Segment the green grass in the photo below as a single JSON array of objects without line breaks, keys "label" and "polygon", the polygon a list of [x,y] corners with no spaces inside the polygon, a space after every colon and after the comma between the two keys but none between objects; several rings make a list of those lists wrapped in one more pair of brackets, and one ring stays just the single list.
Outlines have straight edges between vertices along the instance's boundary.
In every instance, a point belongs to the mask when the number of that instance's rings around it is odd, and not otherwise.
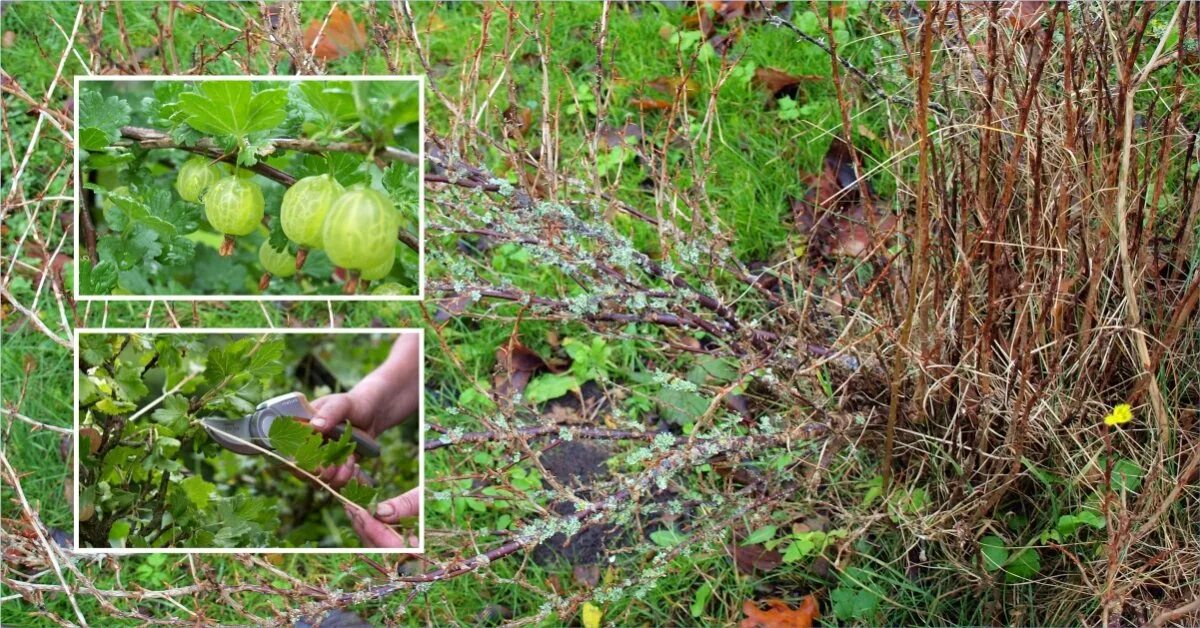
[{"label": "green grass", "polygon": [[[1097,489],[1085,471],[1093,442],[1074,453],[1045,455],[993,514],[974,521],[971,512],[929,521],[930,509],[904,510],[904,498],[922,490],[939,508],[961,498],[950,489],[980,490],[951,447],[930,441],[910,468],[901,464],[899,504],[867,499],[877,471],[876,443],[857,443],[830,466],[817,494],[799,494],[776,511],[739,522],[748,529],[820,513],[850,534],[846,546],[758,575],[736,571],[722,539],[674,562],[646,593],[598,605],[613,625],[713,625],[739,622],[744,601],[776,597],[795,602],[808,592],[820,592],[823,617],[831,623],[890,624],[1072,624],[1097,616],[1098,592],[1082,590],[1073,561],[1039,540],[1061,518],[1088,506]],[[827,53],[784,30],[747,22],[733,51],[738,67],[719,90],[710,145],[699,134],[710,90],[720,78],[722,60],[670,42],[690,13],[646,3],[610,7],[609,33],[616,45],[606,63],[616,79],[607,83],[606,125],[639,124],[670,164],[665,188],[642,186],[655,164],[627,160],[621,175],[605,174],[601,181],[616,197],[649,214],[678,200],[686,217],[693,206],[722,222],[734,254],[743,261],[780,261],[802,244],[789,225],[790,201],[807,191],[804,176],[817,170],[833,135],[843,132]],[[490,24],[488,48],[480,59],[480,76],[492,81],[504,71],[511,83],[475,94],[476,102],[491,98],[479,126],[502,144],[500,113],[511,106],[541,114],[543,73],[531,33],[540,29],[555,61],[545,75],[559,117],[555,131],[563,170],[590,184],[596,167],[589,152],[595,116],[565,112],[575,96],[589,97],[597,54],[591,39],[602,9],[592,4],[548,4],[543,23],[534,20],[535,5],[517,4],[512,49],[503,49],[510,26],[500,11]],[[518,328],[520,340],[544,357],[564,355],[550,335],[590,339],[596,326],[541,320],[518,304],[483,300],[469,315],[436,322],[453,355],[447,355],[428,328],[429,421],[476,430],[495,412],[488,404],[461,401],[474,386],[492,387],[497,351]],[[414,624],[499,624],[484,616],[503,607],[516,619],[537,615],[554,588],[569,596],[581,592],[568,566],[542,567],[518,553],[481,572],[437,584],[399,615],[405,594],[354,608],[368,618]],[[171,303],[173,318],[162,302],[80,306],[78,325],[239,327],[294,326],[424,326],[426,318],[419,306],[332,303]],[[562,271],[502,246],[474,255],[456,249],[457,236],[435,236],[427,269],[434,279],[470,278],[480,284],[506,284],[553,298],[568,298],[584,289]],[[669,348],[699,336],[642,325],[610,326],[603,331],[614,352],[610,389],[622,393],[615,405],[627,413],[658,391],[634,377],[655,370],[685,373],[695,364]],[[20,412],[46,421],[70,417],[69,355],[24,330],[5,335],[3,397],[15,398],[25,353],[39,360]],[[71,516],[61,495],[66,466],[57,458],[58,438],[16,423],[6,441],[10,462],[28,475],[22,484],[48,524],[69,529]],[[418,18],[436,10],[438,21],[422,38],[441,89],[455,98],[479,37],[481,5],[417,6]],[[547,497],[533,490],[529,503],[475,510],[458,497],[445,508],[433,508],[428,525],[440,557],[475,554],[465,530],[492,529],[505,515],[531,518]],[[40,15],[19,4],[5,11],[5,29],[17,29],[40,45],[6,49],[5,63],[31,93],[42,93],[52,75],[60,33]],[[909,94],[896,37],[877,36],[881,18],[850,2],[846,43],[838,50],[856,65]],[[890,129],[908,129],[907,112],[859,95],[853,96],[852,134],[869,170],[890,157]],[[431,451],[426,472],[430,493],[460,489],[497,467],[482,448]],[[280,568],[307,581],[345,590],[382,576],[353,557],[285,556]],[[986,533],[1002,535],[1012,548],[1037,547],[1044,569],[1033,581],[1010,581],[986,570],[974,543]],[[676,141],[664,146],[665,113],[638,110],[630,100],[654,94],[645,85],[683,72],[698,84],[685,121],[673,120]],[[183,560],[122,558],[124,584],[190,585]],[[796,98],[797,115],[787,115],[751,78],[751,69],[768,67],[823,79],[803,82]],[[181,17],[176,42],[186,67],[198,43],[206,53],[231,35],[207,17]],[[648,568],[654,550],[640,541],[602,565],[602,584],[638,576]],[[495,207],[481,195],[451,192],[428,205],[432,217]],[[1108,532],[1085,530],[1063,544],[1085,562],[1102,560]],[[389,67],[378,50],[332,62],[330,73],[385,73]],[[710,468],[677,478],[677,488],[707,495],[722,493],[724,478]],[[614,227],[632,234],[639,249],[655,257],[666,254],[656,231],[618,216]],[[148,45],[158,33],[149,11],[125,6],[133,46]],[[430,128],[453,141],[472,141],[430,95]],[[256,571],[233,558],[204,557],[219,582],[234,582]],[[900,198],[892,173],[912,174],[912,154],[870,181],[884,198]],[[240,25],[243,9],[257,20],[256,7],[209,3],[204,8],[215,18]],[[794,383],[813,399],[833,399],[837,394],[826,373],[819,387],[806,380]],[[208,72],[240,73],[241,47],[209,64]],[[399,71],[421,72],[410,46],[393,43]],[[210,597],[201,607],[214,621],[243,619]],[[255,594],[244,598],[252,612],[268,615],[280,599]],[[329,2],[303,4],[301,24],[325,16]],[[495,176],[517,180],[495,151],[487,148]],[[50,4],[49,14],[69,28],[75,8]],[[13,117],[15,145],[29,137],[31,121]],[[105,50],[121,50],[124,44],[111,28],[101,34]],[[64,618],[71,615],[63,597],[47,597],[47,607]],[[779,408],[760,391],[754,401],[785,416],[797,408]],[[710,169],[695,171],[690,160],[710,149]],[[713,595],[694,615],[691,607],[702,586]],[[115,575],[96,568],[98,586],[115,586]],[[531,149],[542,143],[536,122],[524,138]],[[542,625],[579,624],[579,617],[549,617]],[[87,597],[82,603],[90,618],[102,611]],[[149,611],[162,617],[177,610],[160,603]],[[56,161],[62,148],[53,146],[38,158]],[[1184,387],[1198,377],[1192,372],[1174,375]],[[19,297],[32,294],[30,285],[9,286]],[[28,180],[33,189],[45,183],[40,169]],[[266,59],[259,55],[250,69],[267,71]],[[460,404],[473,414],[446,412]],[[159,72],[157,56],[147,68]]]},{"label": "green grass", "polygon": [[[73,424],[72,379],[62,376],[72,371],[73,357],[68,350],[26,333],[10,334],[6,336],[2,350],[2,369],[5,374],[0,391],[0,401],[5,408],[54,426],[71,428]],[[28,475],[22,482],[23,491],[45,525],[62,530],[70,536],[73,526],[73,514],[63,496],[64,480],[72,475],[71,462],[63,460],[60,451],[61,434],[48,430],[40,430],[23,422],[5,419],[6,429],[11,430],[4,438],[4,453],[13,468]],[[16,492],[5,482],[3,496],[6,504],[11,504]],[[5,516],[13,516],[20,512],[18,508],[8,508]]]}]

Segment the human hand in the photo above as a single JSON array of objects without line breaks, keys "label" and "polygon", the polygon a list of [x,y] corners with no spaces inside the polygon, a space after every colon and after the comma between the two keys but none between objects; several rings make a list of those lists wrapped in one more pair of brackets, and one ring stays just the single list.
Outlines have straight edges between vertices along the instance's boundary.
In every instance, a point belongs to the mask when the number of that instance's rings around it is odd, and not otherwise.
[{"label": "human hand", "polygon": [[418,539],[410,536],[407,540],[392,528],[390,524],[394,524],[404,517],[418,516],[420,509],[420,488],[415,488],[401,495],[382,502],[376,505],[374,517],[363,507],[346,504],[345,509],[355,530],[366,547],[381,548],[415,548],[419,543]]},{"label": "human hand", "polygon": [[[335,427],[346,422],[370,433],[370,425],[363,425],[363,421],[356,419],[354,397],[346,392],[324,396],[313,401],[312,405],[316,412],[316,416],[310,420],[310,425],[322,434],[332,437]],[[361,473],[357,461],[357,454],[352,453],[346,461],[340,465],[324,466],[317,469],[315,474],[321,481],[335,489],[339,489],[346,485],[350,479]]]}]

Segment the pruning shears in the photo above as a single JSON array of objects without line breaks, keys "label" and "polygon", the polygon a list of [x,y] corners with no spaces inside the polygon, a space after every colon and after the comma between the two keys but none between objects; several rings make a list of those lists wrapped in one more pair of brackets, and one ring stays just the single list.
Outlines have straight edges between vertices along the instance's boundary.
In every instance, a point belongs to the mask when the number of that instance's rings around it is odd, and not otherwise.
[{"label": "pruning shears", "polygon": [[[202,418],[201,422],[212,439],[227,449],[242,455],[253,455],[262,453],[262,449],[274,451],[269,436],[271,427],[276,419],[295,420],[306,423],[314,417],[316,412],[302,392],[292,392],[269,399],[259,404],[253,412],[237,419],[229,419],[214,417]],[[380,445],[368,434],[360,429],[341,424],[335,427],[329,438],[340,438],[345,428],[352,429],[351,437],[355,444],[356,453],[362,458],[379,457]]]}]

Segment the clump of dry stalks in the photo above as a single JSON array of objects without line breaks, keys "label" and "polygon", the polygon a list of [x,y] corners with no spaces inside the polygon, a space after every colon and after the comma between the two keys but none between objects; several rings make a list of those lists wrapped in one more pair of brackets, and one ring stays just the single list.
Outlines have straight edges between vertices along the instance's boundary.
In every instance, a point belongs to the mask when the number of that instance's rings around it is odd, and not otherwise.
[{"label": "clump of dry stalks", "polygon": [[[571,438],[611,441],[619,454],[638,453],[627,473],[573,488],[544,473],[548,486],[535,494],[517,489],[493,471],[427,479],[431,491],[442,493],[463,479],[505,489],[534,503],[574,503],[566,512],[535,505],[517,534],[499,538],[431,519],[428,566],[406,577],[383,576],[351,593],[329,591],[320,576],[279,587],[277,568],[251,557],[263,580],[219,589],[206,583],[159,592],[98,590],[87,583],[91,566],[36,534],[5,534],[41,568],[65,572],[68,579],[34,584],[6,571],[5,582],[27,598],[55,592],[96,598],[107,613],[149,621],[171,621],[172,606],[145,606],[147,599],[238,599],[244,592],[280,596],[312,613],[357,602],[414,599],[446,579],[468,575],[485,585],[492,562],[513,559],[549,539],[619,520],[632,527],[661,514],[660,494],[682,469],[708,462],[743,471],[704,488],[677,526],[689,541],[666,550],[635,541],[613,554],[635,567],[617,583],[563,596],[541,582],[522,582],[549,601],[524,619],[571,615],[587,599],[611,600],[654,584],[681,554],[723,550],[729,527],[752,527],[772,512],[821,513],[852,533],[827,556],[838,571],[853,563],[855,541],[897,534],[913,578],[926,586],[947,585],[946,597],[991,602],[983,621],[1054,623],[1181,622],[1200,600],[1200,505],[1195,494],[1200,457],[1200,370],[1197,140],[1200,123],[1193,41],[1200,36],[1200,12],[1192,5],[1061,3],[1020,14],[998,5],[937,4],[895,12],[890,33],[903,51],[885,89],[845,62],[828,46],[847,139],[862,101],[886,94],[891,155],[879,163],[848,147],[854,181],[811,199],[817,219],[846,223],[844,196],[877,209],[855,213],[868,236],[855,257],[784,257],[753,268],[734,256],[703,182],[720,168],[710,160],[719,89],[690,110],[683,89],[646,135],[683,142],[696,185],[678,188],[663,142],[638,149],[654,183],[644,206],[621,201],[589,167],[597,158],[611,82],[608,8],[593,34],[598,48],[594,90],[598,111],[590,145],[564,146],[558,129],[577,123],[564,113],[570,94],[524,93],[504,71],[525,45],[537,52],[521,58],[556,73],[545,35],[551,24],[543,8],[488,6],[483,21],[509,19],[505,38],[480,40],[452,77],[430,65],[420,16],[402,2],[390,8],[395,31],[371,41],[394,64],[393,40],[415,52],[414,71],[430,71],[431,169],[427,196],[433,259],[446,274],[431,277],[430,340],[444,350],[438,368],[460,369],[442,325],[446,318],[514,321],[533,319],[581,323],[594,334],[664,346],[662,363],[697,352],[738,361],[741,375],[733,385],[708,390],[714,400],[690,437],[554,425],[522,404],[499,398],[498,413],[479,415],[431,407],[431,420],[448,435],[430,442],[431,454],[465,459],[481,448],[540,467],[543,454]],[[1019,595],[980,567],[978,537],[1004,529],[1008,515],[1043,516],[1050,491],[1103,493],[1104,551],[1087,553],[1047,546],[1030,616],[1007,616]],[[583,295],[539,294],[504,281],[454,247],[463,240],[518,244],[583,288]],[[925,487],[930,504],[919,511],[863,509],[858,484],[878,472],[892,492]],[[618,215],[653,226],[664,254],[653,259],[637,251],[612,224]],[[1106,492],[1115,458],[1132,459],[1146,474],[1137,494]],[[496,91],[542,103],[525,124],[490,101]],[[1118,402],[1135,406],[1136,422],[1111,431],[1100,420]],[[895,178],[896,197],[879,200],[867,184],[882,177]],[[761,464],[783,450],[797,455],[782,472]],[[679,75],[686,80],[696,61],[680,54]],[[518,173],[515,187],[495,177],[499,171]],[[21,478],[5,462],[5,481],[17,486]],[[818,379],[830,372],[832,396]]]}]

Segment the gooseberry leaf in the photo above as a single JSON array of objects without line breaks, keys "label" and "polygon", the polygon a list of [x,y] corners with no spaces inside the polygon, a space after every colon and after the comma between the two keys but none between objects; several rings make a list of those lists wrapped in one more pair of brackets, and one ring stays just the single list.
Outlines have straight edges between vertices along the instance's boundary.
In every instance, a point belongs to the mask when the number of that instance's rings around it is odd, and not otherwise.
[{"label": "gooseberry leaf", "polygon": [[115,263],[106,259],[93,266],[89,259],[83,258],[80,264],[80,283],[83,288],[83,292],[87,294],[107,294],[117,285],[117,267]]},{"label": "gooseberry leaf", "polygon": [[284,121],[286,114],[287,92],[283,89],[267,89],[254,92],[250,81],[203,81],[195,92],[179,94],[179,107],[187,116],[187,123],[198,131],[237,138],[241,138],[253,132],[270,130]]},{"label": "gooseberry leaf", "polygon": [[186,478],[179,483],[183,489],[187,498],[197,509],[202,510],[206,509],[216,488],[215,484],[206,481],[201,477],[192,475]]},{"label": "gooseberry leaf", "polygon": [[377,496],[378,490],[371,486],[361,483],[357,478],[353,478],[341,489],[340,494],[344,497],[364,508],[371,509]]},{"label": "gooseberry leaf", "polygon": [[130,106],[117,96],[111,96],[106,99],[97,91],[85,90],[80,97],[79,106],[79,146],[85,150],[92,151],[102,151],[120,138],[120,128],[130,122]]},{"label": "gooseberry leaf", "polygon": [[306,471],[312,472],[323,463],[324,457],[321,450],[322,436],[306,424],[298,421],[287,419],[278,419],[273,422],[268,434],[272,447],[280,454],[292,458],[297,466]]},{"label": "gooseberry leaf", "polygon": [[326,442],[322,445],[322,463],[325,465],[339,465],[346,461],[355,449],[355,444],[352,438],[352,431],[348,426],[337,439]]}]

